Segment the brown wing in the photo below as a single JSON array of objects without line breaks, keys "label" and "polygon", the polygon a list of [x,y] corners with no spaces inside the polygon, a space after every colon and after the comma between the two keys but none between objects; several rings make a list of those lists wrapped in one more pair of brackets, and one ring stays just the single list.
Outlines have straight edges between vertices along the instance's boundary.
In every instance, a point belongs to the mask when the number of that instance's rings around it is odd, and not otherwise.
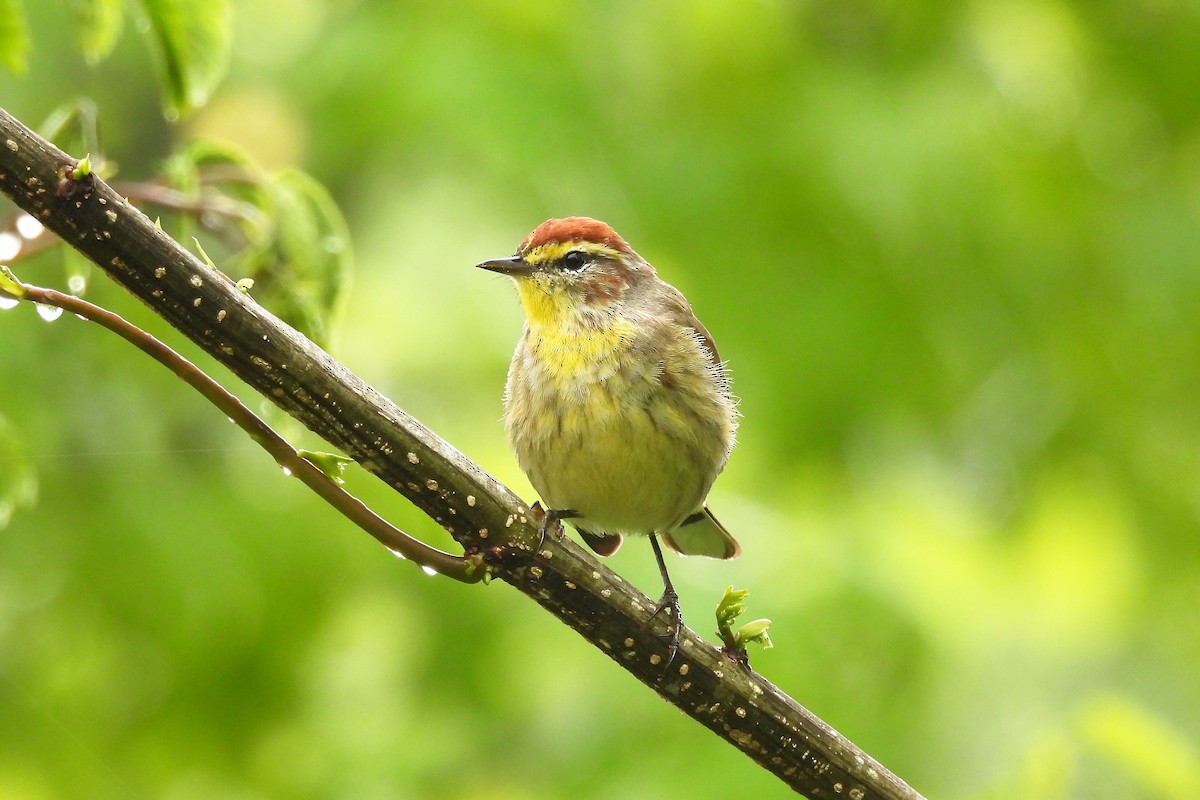
[{"label": "brown wing", "polygon": [[714,340],[707,329],[694,313],[689,303],[681,292],[668,284],[662,283],[661,287],[663,294],[662,299],[672,321],[694,332],[706,349],[712,367],[718,378],[724,379],[724,369]]}]

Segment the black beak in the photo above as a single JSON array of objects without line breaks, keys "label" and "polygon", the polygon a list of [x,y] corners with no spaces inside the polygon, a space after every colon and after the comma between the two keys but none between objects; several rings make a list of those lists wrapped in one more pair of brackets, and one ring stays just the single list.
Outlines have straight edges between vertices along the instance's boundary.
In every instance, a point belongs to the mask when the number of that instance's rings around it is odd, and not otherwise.
[{"label": "black beak", "polygon": [[527,275],[533,272],[533,267],[527,263],[519,256],[513,256],[505,258],[496,259],[485,261],[476,265],[476,267],[511,276]]}]

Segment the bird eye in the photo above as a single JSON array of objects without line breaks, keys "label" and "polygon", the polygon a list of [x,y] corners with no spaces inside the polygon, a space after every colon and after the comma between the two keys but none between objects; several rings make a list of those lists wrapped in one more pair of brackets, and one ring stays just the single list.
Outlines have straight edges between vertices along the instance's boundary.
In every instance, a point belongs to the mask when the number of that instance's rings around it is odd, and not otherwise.
[{"label": "bird eye", "polygon": [[572,271],[577,271],[582,269],[588,263],[584,252],[576,250],[577,251],[571,251],[565,254],[562,259],[562,265],[564,269]]}]

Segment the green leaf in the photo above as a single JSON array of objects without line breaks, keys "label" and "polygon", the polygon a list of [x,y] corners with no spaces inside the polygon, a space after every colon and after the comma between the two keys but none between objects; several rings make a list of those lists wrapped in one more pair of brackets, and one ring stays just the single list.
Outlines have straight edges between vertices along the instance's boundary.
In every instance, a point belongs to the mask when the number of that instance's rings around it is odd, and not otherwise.
[{"label": "green leaf", "polygon": [[[209,139],[197,139],[189,142],[184,148],[167,159],[164,168],[164,176],[171,187],[189,195],[199,196],[205,188],[204,170],[221,171],[234,175],[245,174],[245,181],[219,186],[220,193],[242,199],[249,195],[244,208],[254,212],[261,203],[256,185],[263,179],[256,164],[240,149],[230,144]],[[242,221],[243,234],[252,245],[269,237],[269,223],[258,213],[253,219],[248,217]],[[192,237],[193,222],[187,215],[177,217],[178,229],[172,232],[176,239]]]},{"label": "green leaf", "polygon": [[731,628],[733,622],[745,611],[745,600],[749,593],[747,589],[735,590],[732,585],[727,587],[716,609],[716,616],[719,634],[724,641],[732,637]]},{"label": "green leaf", "polygon": [[320,344],[328,343],[332,319],[346,286],[351,265],[348,228],[338,208],[322,185],[306,173],[288,169],[276,176],[267,187],[273,203],[276,234],[273,250],[274,262],[269,270],[271,298],[262,301],[283,319]]},{"label": "green leaf", "polygon": [[255,299],[320,345],[328,344],[333,317],[338,310],[352,266],[349,232],[343,216],[325,188],[307,174],[293,170],[268,175],[242,151],[228,144],[198,139],[168,161],[166,172],[172,186],[184,193],[222,200],[227,215],[220,236],[230,250],[213,258],[226,274],[244,276],[250,285],[256,285]]},{"label": "green leaf", "polygon": [[308,175],[289,169],[274,176],[261,178],[254,186],[229,187],[230,194],[235,193],[261,212],[241,225],[248,245],[231,259],[228,272],[248,276],[257,282],[256,299],[286,322],[320,345],[328,343],[333,320],[344,292],[352,262],[348,230],[340,211],[322,186]]},{"label": "green leaf", "polygon": [[80,47],[87,61],[92,64],[98,63],[112,52],[121,30],[124,4],[123,0],[71,0],[70,4],[76,15]]},{"label": "green leaf", "polygon": [[173,117],[184,115],[206,103],[212,91],[224,75],[228,64],[231,42],[230,5],[228,0],[142,0],[162,59],[168,91],[168,114]]},{"label": "green leaf", "polygon": [[39,127],[39,133],[68,152],[82,150],[89,153],[91,171],[100,176],[110,179],[116,172],[116,165],[105,158],[99,141],[98,128],[98,110],[94,102],[86,97],[77,97],[54,108]]},{"label": "green leaf", "polygon": [[772,622],[768,619],[759,619],[742,625],[734,634],[734,639],[737,645],[743,649],[747,643],[758,643],[765,649],[770,649],[774,646],[768,635],[768,630]]},{"label": "green leaf", "polygon": [[28,26],[20,0],[0,0],[0,61],[11,73],[20,74],[26,70],[28,53],[30,46]]},{"label": "green leaf", "polygon": [[173,186],[182,190],[193,190],[199,185],[201,171],[206,168],[228,168],[246,173],[247,177],[258,179],[259,169],[252,159],[240,148],[232,144],[212,139],[201,138],[190,140],[184,148],[170,157],[165,165],[166,172]]}]

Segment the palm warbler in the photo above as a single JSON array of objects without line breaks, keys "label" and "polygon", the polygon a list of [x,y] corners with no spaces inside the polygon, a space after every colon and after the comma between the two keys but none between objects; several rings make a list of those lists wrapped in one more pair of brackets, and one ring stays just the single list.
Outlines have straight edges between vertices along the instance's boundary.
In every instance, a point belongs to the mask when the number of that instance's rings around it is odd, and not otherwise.
[{"label": "palm warbler", "polygon": [[649,535],[665,589],[654,614],[670,609],[672,657],[681,622],[678,600],[657,541],[682,554],[727,559],[738,556],[741,548],[704,505],[709,488],[726,463],[734,442],[738,414],[713,339],[679,291],[670,285],[607,224],[584,216],[545,221],[527,236],[512,257],[486,261],[477,266],[513,277],[527,318],[508,373],[505,398],[507,435],[521,465],[547,508],[542,530],[567,518],[589,546],[603,557],[615,553],[624,534]]}]

